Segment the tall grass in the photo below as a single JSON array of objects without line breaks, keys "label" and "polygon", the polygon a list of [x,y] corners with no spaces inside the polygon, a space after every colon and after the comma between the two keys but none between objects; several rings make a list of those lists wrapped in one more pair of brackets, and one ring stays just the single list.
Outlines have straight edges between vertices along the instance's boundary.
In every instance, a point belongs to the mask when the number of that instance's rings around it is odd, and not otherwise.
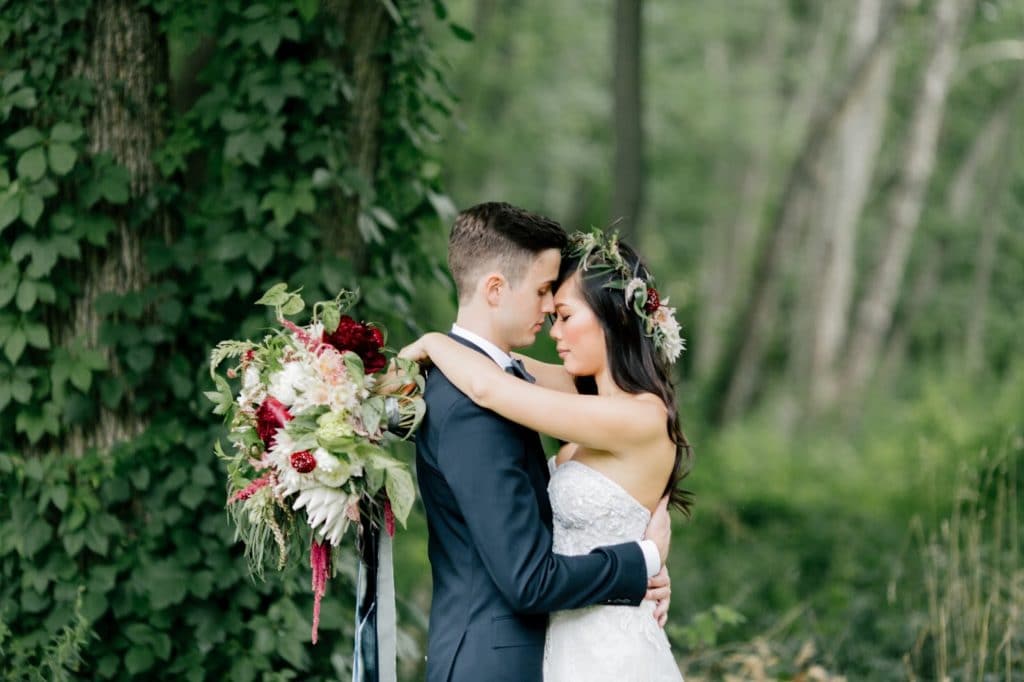
[{"label": "tall grass", "polygon": [[1024,679],[1024,560],[1021,537],[1024,525],[1021,490],[1020,464],[1024,450],[1024,436],[1014,434],[996,456],[983,455],[980,466],[964,466],[951,515],[929,533],[917,519],[913,528],[921,547],[922,580],[927,604],[927,620],[906,660],[910,679],[982,681]]}]

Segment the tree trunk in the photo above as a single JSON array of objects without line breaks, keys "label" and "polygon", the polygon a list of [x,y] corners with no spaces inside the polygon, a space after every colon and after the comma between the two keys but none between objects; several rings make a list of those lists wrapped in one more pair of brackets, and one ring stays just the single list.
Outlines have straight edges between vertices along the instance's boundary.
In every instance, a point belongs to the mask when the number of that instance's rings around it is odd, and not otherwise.
[{"label": "tree trunk", "polygon": [[818,184],[818,166],[822,151],[855,92],[859,90],[889,33],[898,22],[898,11],[904,7],[901,2],[891,10],[875,39],[851,70],[846,79],[821,107],[811,122],[805,143],[791,167],[773,220],[762,239],[764,245],[758,250],[750,294],[728,340],[730,347],[721,359],[711,385],[708,403],[711,418],[719,422],[737,415],[749,404],[759,380],[760,367],[769,338],[771,323],[776,316],[781,285],[779,281],[783,260],[805,213],[807,196]]},{"label": "tree trunk", "polygon": [[[737,154],[722,153],[716,163],[715,186],[739,188],[737,192],[724,197],[715,210],[715,216],[704,228],[704,250],[706,260],[701,269],[700,319],[697,329],[695,372],[698,377],[706,378],[715,367],[722,352],[730,315],[740,291],[746,291],[769,185],[774,157],[779,145],[778,138],[763,135]],[[773,76],[782,77],[789,25],[788,12],[776,8],[768,20],[756,61],[773,69]],[[763,97],[753,98],[738,83],[730,89],[726,105],[729,113],[751,109],[744,116],[755,116],[765,120],[776,120],[782,107],[780,96],[773,92]],[[723,83],[736,83],[730,76],[727,46],[719,40],[707,54],[705,64],[714,80]],[[737,117],[732,117],[727,124],[734,127],[743,125]]]},{"label": "tree trunk", "polygon": [[[972,142],[970,149],[957,169],[946,193],[948,214],[954,222],[965,226],[976,210],[981,171],[989,165],[999,150],[1012,148],[1007,142],[1013,112],[1024,89],[1024,71],[1022,76],[1003,100]],[[931,303],[941,271],[945,253],[945,245],[928,243],[922,265],[911,286],[909,300],[898,324],[894,323],[892,337],[888,342],[880,371],[883,375],[892,376],[903,361],[910,331],[916,320]]]},{"label": "tree trunk", "polygon": [[905,308],[898,325],[894,325],[893,332],[887,346],[880,370],[881,376],[894,376],[905,358],[911,330],[915,321],[929,306],[938,285],[944,259],[946,246],[942,243],[931,243],[926,248],[923,262],[913,280]]},{"label": "tree trunk", "polygon": [[888,232],[883,239],[877,265],[869,281],[870,285],[858,309],[856,329],[850,344],[843,383],[846,394],[852,396],[859,394],[869,379],[878,361],[878,355],[889,329],[913,236],[919,221],[927,187],[933,169],[935,154],[948,90],[956,65],[961,39],[974,0],[939,0],[935,6],[935,39],[932,52],[923,75],[922,90],[911,119],[904,165],[888,206]]},{"label": "tree trunk", "polygon": [[[93,84],[95,105],[87,125],[89,154],[109,153],[130,175],[130,205],[149,193],[159,175],[152,158],[163,137],[165,104],[161,94],[168,86],[168,62],[166,45],[160,33],[155,14],[128,0],[99,0],[92,5],[88,19],[89,42],[80,60],[72,66],[72,75]],[[101,317],[96,308],[97,298],[106,293],[124,294],[141,290],[149,281],[141,248],[146,236],[160,236],[169,241],[171,223],[168,212],[158,208],[143,225],[129,225],[127,209],[112,208],[108,211],[116,226],[105,249],[84,248],[82,259],[73,272],[81,287],[79,297],[72,302],[68,317],[51,325],[52,339],[66,339],[100,351],[107,359],[110,374],[117,378],[123,371],[111,347],[99,343]],[[141,434],[149,418],[134,411],[130,390],[113,410],[100,402],[94,423],[72,428],[61,447],[69,454],[79,457],[91,448],[103,450]]]},{"label": "tree trunk", "polygon": [[618,228],[623,238],[638,247],[640,214],[643,200],[642,61],[642,13],[641,0],[615,0],[614,52],[614,106],[615,144],[611,220],[623,219]]},{"label": "tree trunk", "polygon": [[848,15],[843,3],[822,3],[819,9],[821,16],[809,49],[804,57],[806,68],[806,74],[793,96],[789,101],[782,119],[783,136],[789,139],[800,139],[804,137],[813,116],[820,106],[820,102],[832,68],[834,46],[846,29]]},{"label": "tree trunk", "polygon": [[[807,358],[802,384],[807,386],[810,409],[824,408],[833,403],[838,394],[838,379],[835,365],[838,354],[845,340],[855,274],[855,253],[856,233],[871,182],[884,129],[894,59],[890,41],[883,46],[870,66],[859,95],[850,104],[836,132],[836,137],[822,166],[833,170],[826,176],[812,223],[811,276],[802,289],[809,294],[810,324],[807,353],[796,352],[793,359],[799,364],[801,358]],[[851,61],[869,45],[877,34],[882,16],[882,0],[860,0],[849,47]]]},{"label": "tree trunk", "polygon": [[[702,264],[698,271],[700,300],[698,323],[694,326],[696,337],[691,345],[695,356],[695,375],[702,377],[709,373],[718,357],[727,330],[728,316],[731,305],[730,272],[734,260],[730,251],[730,207],[727,200],[715,203],[712,217],[703,226],[701,232]],[[713,81],[721,83],[732,83],[729,50],[725,40],[708,40],[704,47],[704,68]],[[734,181],[735,168],[743,163],[737,155],[724,150],[714,158],[712,173],[714,187],[727,187]],[[733,114],[738,110],[733,89],[727,89],[726,123],[731,127],[738,125]]]},{"label": "tree trunk", "polygon": [[[346,40],[334,62],[345,72],[352,87],[351,116],[346,122],[346,131],[349,165],[355,168],[367,187],[373,188],[379,163],[381,99],[387,81],[389,60],[387,51],[380,49],[393,31],[394,25],[384,2],[363,2],[359,0],[333,0],[324,4],[324,13],[344,29]],[[317,221],[322,227],[324,252],[352,263],[356,274],[363,272],[367,266],[365,244],[359,228],[359,222],[370,198],[358,195],[346,196],[339,191],[335,193],[333,205],[317,215]]]},{"label": "tree trunk", "polygon": [[968,300],[968,315],[965,336],[964,358],[966,368],[972,372],[979,370],[984,363],[984,334],[986,315],[989,303],[989,293],[996,260],[999,237],[1003,227],[1003,220],[1000,210],[1008,185],[1013,174],[1014,151],[1017,135],[1011,134],[1000,152],[998,166],[989,182],[987,195],[980,218],[981,234],[976,254],[971,294]]}]

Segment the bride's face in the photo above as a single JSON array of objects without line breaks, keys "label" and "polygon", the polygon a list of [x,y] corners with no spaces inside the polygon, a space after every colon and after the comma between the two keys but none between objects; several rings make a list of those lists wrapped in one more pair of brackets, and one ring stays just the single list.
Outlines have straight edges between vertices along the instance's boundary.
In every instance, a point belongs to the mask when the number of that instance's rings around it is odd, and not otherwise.
[{"label": "bride's face", "polygon": [[555,312],[554,323],[551,328],[550,335],[556,342],[556,349],[567,371],[574,376],[592,376],[598,374],[606,366],[607,358],[604,332],[595,314],[585,301],[579,288],[579,274],[577,273],[563,283],[554,296]]}]

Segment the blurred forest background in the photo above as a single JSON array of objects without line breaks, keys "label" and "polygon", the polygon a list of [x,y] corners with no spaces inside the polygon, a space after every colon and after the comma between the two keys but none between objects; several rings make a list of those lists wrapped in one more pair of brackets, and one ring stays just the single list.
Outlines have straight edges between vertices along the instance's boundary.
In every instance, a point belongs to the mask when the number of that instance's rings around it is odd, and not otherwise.
[{"label": "blurred forest background", "polygon": [[[684,427],[697,455],[687,486],[698,494],[693,520],[676,522],[670,566],[674,593],[668,633],[687,680],[1011,680],[1024,678],[1024,3],[1019,0],[738,0],[734,2],[474,0],[302,0],[256,3],[153,0],[34,3],[5,0],[0,5],[0,671],[4,679],[335,679],[350,676],[353,558],[330,585],[317,647],[310,645],[308,572],[297,570],[251,582],[224,515],[223,472],[211,449],[222,430],[204,397],[208,351],[219,339],[257,336],[270,318],[251,304],[271,284],[284,280],[316,299],[360,286],[360,316],[386,325],[392,348],[452,322],[455,296],[443,262],[447,231],[457,209],[500,199],[552,216],[571,230],[613,224],[646,255],[689,340],[677,376]],[[402,679],[421,679],[430,585],[421,507],[396,541]],[[544,335],[530,353],[555,359]]]}]

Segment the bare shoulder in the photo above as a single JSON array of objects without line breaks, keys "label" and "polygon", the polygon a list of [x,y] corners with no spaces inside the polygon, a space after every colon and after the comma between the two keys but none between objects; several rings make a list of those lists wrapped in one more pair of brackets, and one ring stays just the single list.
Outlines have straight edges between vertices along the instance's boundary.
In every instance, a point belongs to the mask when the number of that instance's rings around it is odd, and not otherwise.
[{"label": "bare shoulder", "polygon": [[662,398],[653,393],[646,392],[629,396],[634,400],[643,405],[646,411],[652,419],[656,417],[659,422],[665,419],[668,413],[668,408]]}]

